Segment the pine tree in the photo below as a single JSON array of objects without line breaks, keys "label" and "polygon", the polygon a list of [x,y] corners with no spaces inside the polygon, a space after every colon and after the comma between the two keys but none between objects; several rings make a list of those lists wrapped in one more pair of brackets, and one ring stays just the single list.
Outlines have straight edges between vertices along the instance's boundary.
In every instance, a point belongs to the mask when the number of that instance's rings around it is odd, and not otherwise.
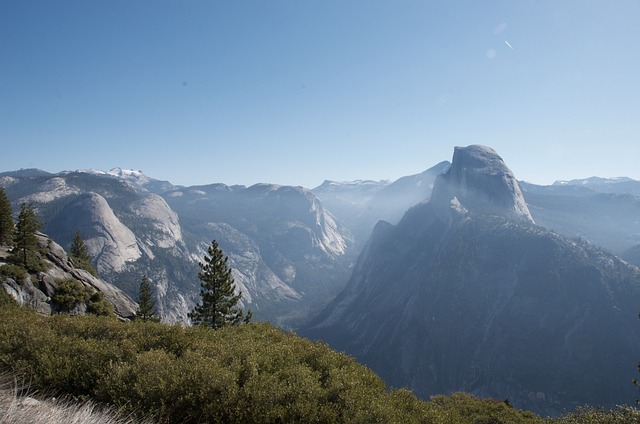
[{"label": "pine tree", "polygon": [[35,233],[41,228],[42,224],[39,217],[34,209],[33,205],[22,203],[21,207],[21,211],[18,217],[14,239],[14,247],[12,251],[12,259],[16,262],[20,263],[25,269],[39,270],[38,247],[37,237]]},{"label": "pine tree", "polygon": [[250,310],[244,318],[241,309],[236,306],[241,299],[242,293],[235,294],[235,284],[231,274],[231,269],[227,266],[228,257],[224,255],[214,239],[208,249],[208,256],[204,255],[204,263],[200,262],[199,265],[202,271],[198,273],[198,277],[201,281],[201,293],[202,303],[196,306],[189,315],[193,324],[204,325],[215,329],[230,325],[238,325],[242,322],[250,322],[252,315]]},{"label": "pine tree", "polygon": [[92,264],[92,258],[79,232],[76,232],[74,238],[70,247],[70,255],[77,267],[85,270],[89,272],[93,275],[97,277],[98,275],[95,269]]},{"label": "pine tree", "polygon": [[159,319],[156,314],[155,305],[155,301],[152,299],[153,295],[149,279],[148,279],[145,274],[142,278],[139,289],[138,304],[139,304],[138,308],[136,312],[136,317],[144,321],[153,321],[157,322]]},{"label": "pine tree", "polygon": [[11,205],[6,195],[6,193],[3,187],[0,187],[0,245],[11,245],[13,242],[13,238],[15,230],[15,227],[12,215]]},{"label": "pine tree", "polygon": [[90,262],[92,258],[89,254],[88,250],[79,232],[76,232],[74,238],[70,247],[70,254],[75,258],[86,261]]}]

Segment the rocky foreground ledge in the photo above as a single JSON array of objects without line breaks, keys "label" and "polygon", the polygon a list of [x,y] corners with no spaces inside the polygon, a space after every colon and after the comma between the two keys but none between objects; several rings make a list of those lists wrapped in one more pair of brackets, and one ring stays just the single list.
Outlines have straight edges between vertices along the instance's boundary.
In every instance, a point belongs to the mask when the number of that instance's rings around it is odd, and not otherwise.
[{"label": "rocky foreground ledge", "polygon": [[[4,278],[1,282],[3,289],[22,305],[31,307],[41,314],[50,315],[57,311],[51,301],[51,297],[58,287],[58,282],[71,279],[79,281],[82,285],[93,291],[102,292],[107,300],[113,305],[115,314],[122,319],[133,319],[138,304],[121,290],[113,285],[92,275],[87,271],[77,268],[61,246],[42,233],[37,233],[38,242],[40,247],[47,252],[44,258],[47,270],[36,274],[28,274],[25,281],[19,282],[12,278]],[[9,254],[8,246],[1,246],[0,251],[0,265],[6,264]],[[71,311],[72,314],[84,315],[87,307],[82,303]]]}]

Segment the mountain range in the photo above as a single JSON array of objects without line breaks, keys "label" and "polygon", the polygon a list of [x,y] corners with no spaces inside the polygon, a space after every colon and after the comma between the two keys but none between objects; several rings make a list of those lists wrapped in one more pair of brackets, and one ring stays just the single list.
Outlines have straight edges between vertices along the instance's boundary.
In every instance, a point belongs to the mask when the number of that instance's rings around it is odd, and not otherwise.
[{"label": "mountain range", "polygon": [[115,168],[109,171],[89,170],[52,173],[35,169],[0,172],[0,183],[6,190],[15,212],[22,202],[33,203],[45,221],[44,231],[64,246],[69,246],[75,232],[80,232],[101,275],[134,297],[142,275],[148,275],[156,289],[160,315],[168,322],[184,321],[199,296],[198,264],[212,239],[216,239],[229,259],[237,285],[243,293],[243,306],[252,309],[256,318],[270,321],[286,327],[296,327],[318,312],[344,287],[356,258],[378,219],[398,221],[407,208],[428,198],[436,175],[448,167],[449,162],[443,162],[422,173],[401,178],[397,181],[336,183],[328,181],[313,190],[298,187],[257,184],[250,187],[219,184],[184,187],[148,177],[138,170]]},{"label": "mountain range", "polygon": [[219,184],[184,187],[147,177],[140,171],[123,169],[52,172],[23,170],[0,173],[0,180],[16,212],[23,201],[34,204],[46,224],[43,230],[63,246],[68,246],[76,232],[80,232],[102,277],[135,298],[141,277],[147,274],[156,290],[159,312],[165,322],[187,322],[187,314],[199,299],[198,263],[214,238],[228,256],[238,288],[243,292],[243,306],[251,309],[256,317],[325,341],[364,362],[393,386],[411,388],[420,396],[464,390],[483,396],[509,399],[519,407],[553,415],[582,403],[609,405],[628,402],[634,395],[629,382],[634,376],[639,341],[634,319],[637,315],[640,255],[640,182],[627,178],[560,181],[546,187],[518,181],[496,152],[482,145],[456,149],[451,162],[443,161],[421,173],[393,181],[327,181],[313,189],[259,183],[250,187]]},{"label": "mountain range", "polygon": [[254,317],[285,325],[301,320],[328,302],[347,280],[350,266],[355,257],[353,235],[326,211],[317,197],[307,189],[260,184],[249,187],[217,184],[184,188],[148,178],[138,171],[116,169],[109,172],[81,171],[52,174],[40,171],[22,171],[1,174],[0,178],[15,211],[23,201],[34,204],[46,224],[43,230],[64,246],[69,245],[75,232],[80,232],[101,276],[120,287],[131,296],[135,297],[141,276],[147,275],[156,289],[159,312],[166,322],[184,321],[199,296],[198,264],[211,241],[215,238],[229,259],[238,288],[243,292],[243,306],[253,309]]},{"label": "mountain range", "polygon": [[569,238],[535,224],[536,214],[532,213],[516,179],[494,150],[481,146],[456,148],[450,168],[435,181],[431,200],[409,209],[397,225],[379,222],[358,260],[350,280],[331,305],[299,333],[326,342],[334,348],[349,353],[381,375],[392,386],[410,388],[423,397],[462,390],[484,397],[507,399],[519,407],[553,415],[585,403],[608,406],[633,401],[632,379],[640,346],[640,326],[635,322],[640,301],[640,269],[582,238]]}]

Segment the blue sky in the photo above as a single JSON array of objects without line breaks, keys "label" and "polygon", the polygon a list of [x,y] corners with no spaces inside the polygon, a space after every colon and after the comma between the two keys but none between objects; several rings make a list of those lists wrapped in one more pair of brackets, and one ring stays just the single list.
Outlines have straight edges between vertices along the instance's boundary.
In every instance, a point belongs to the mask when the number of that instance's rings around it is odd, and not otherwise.
[{"label": "blue sky", "polygon": [[392,179],[422,171],[442,160],[451,160],[454,145],[485,144],[496,149],[519,179],[537,183],[592,176],[640,178],[640,2],[633,0],[600,1],[580,0],[430,1],[298,0],[282,1],[42,0],[1,0],[0,13],[0,171],[37,167],[51,172],[90,168],[107,170],[117,166],[142,170],[146,175],[184,185],[219,182],[248,185],[261,182],[317,187],[323,180]]}]

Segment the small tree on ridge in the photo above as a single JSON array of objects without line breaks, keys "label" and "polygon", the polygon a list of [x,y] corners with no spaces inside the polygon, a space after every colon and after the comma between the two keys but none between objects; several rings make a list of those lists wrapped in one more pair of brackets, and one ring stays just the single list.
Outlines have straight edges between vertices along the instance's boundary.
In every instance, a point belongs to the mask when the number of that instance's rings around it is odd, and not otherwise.
[{"label": "small tree on ridge", "polygon": [[98,275],[95,269],[92,264],[92,258],[85,243],[81,236],[79,232],[76,232],[73,240],[70,247],[70,251],[69,255],[73,259],[76,266],[89,272],[93,275],[97,277]]},{"label": "small tree on ridge", "polygon": [[16,231],[14,237],[14,247],[12,251],[12,259],[21,265],[26,269],[38,270],[40,266],[40,261],[38,257],[38,244],[36,232],[41,228],[42,224],[32,204],[22,203],[20,212],[16,226]]},{"label": "small tree on ridge", "polygon": [[235,294],[235,284],[231,274],[231,269],[227,266],[228,257],[224,256],[215,239],[208,248],[208,256],[204,255],[204,263],[200,261],[199,265],[202,271],[198,273],[198,277],[201,281],[201,293],[202,303],[197,305],[189,315],[193,324],[204,325],[215,329],[230,325],[238,325],[243,322],[247,323],[251,320],[252,314],[250,310],[243,318],[243,312],[237,305],[242,296],[242,292]]}]

